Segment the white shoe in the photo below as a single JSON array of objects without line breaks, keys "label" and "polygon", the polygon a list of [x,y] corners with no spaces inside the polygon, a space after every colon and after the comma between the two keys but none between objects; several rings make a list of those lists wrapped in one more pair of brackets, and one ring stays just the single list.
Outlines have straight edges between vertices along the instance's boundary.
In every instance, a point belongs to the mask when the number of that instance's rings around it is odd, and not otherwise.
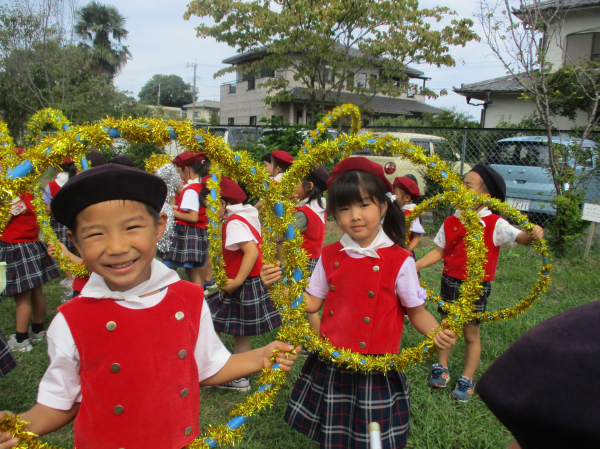
[{"label": "white shoe", "polygon": [[250,386],[248,378],[243,378],[228,382],[224,384],[218,385],[215,388],[232,390],[244,392],[248,392],[250,390]]},{"label": "white shoe", "polygon": [[32,332],[32,328],[30,326],[28,333],[30,342],[35,342],[44,340],[46,336],[46,331],[43,330],[38,333],[37,334]]},{"label": "white shoe", "polygon": [[12,334],[8,340],[8,344],[11,350],[14,351],[23,352],[27,352],[32,351],[33,347],[29,339],[29,338],[20,343],[17,342],[16,338],[16,334]]},{"label": "white shoe", "polygon": [[71,288],[73,284],[73,280],[70,280],[66,278],[62,280],[61,280],[59,284],[64,287],[67,288]]}]

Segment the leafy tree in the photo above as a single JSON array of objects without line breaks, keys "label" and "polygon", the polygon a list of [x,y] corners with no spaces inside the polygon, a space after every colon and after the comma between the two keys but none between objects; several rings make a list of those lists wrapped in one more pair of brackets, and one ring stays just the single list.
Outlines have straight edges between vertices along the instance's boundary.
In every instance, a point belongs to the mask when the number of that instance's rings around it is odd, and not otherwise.
[{"label": "leafy tree", "polygon": [[[464,45],[478,36],[471,30],[473,23],[470,19],[455,19],[456,13],[445,6],[419,10],[418,1],[356,0],[296,0],[292,2],[274,2],[259,0],[192,0],[184,17],[188,19],[193,15],[214,19],[214,24],[201,24],[196,28],[198,36],[204,38],[211,37],[243,52],[266,49],[266,55],[240,65],[244,75],[257,74],[267,70],[288,69],[294,72],[293,79],[301,83],[304,91],[309,97],[309,117],[314,118],[317,111],[325,111],[325,99],[332,98],[339,104],[342,100],[341,91],[354,92],[364,96],[366,101],[375,94],[386,94],[397,97],[407,90],[406,66],[412,63],[426,63],[438,66],[452,66],[456,63],[449,53],[449,46]],[[262,85],[267,86],[266,104],[275,104],[291,99],[290,79],[270,77]],[[373,71],[378,77],[371,77],[360,87],[354,78],[356,73]],[[432,30],[430,23],[450,17],[452,23],[440,30]],[[230,67],[217,72],[215,76],[236,71],[240,67]],[[437,95],[427,88],[420,93],[430,96]]]},{"label": "leafy tree", "polygon": [[[131,54],[127,46],[122,45],[122,41],[127,38],[128,32],[125,28],[125,19],[114,6],[103,5],[94,0],[76,12],[78,20],[74,27],[75,32],[83,41],[82,46],[91,50],[92,58],[92,73],[96,75],[105,74],[111,80],[122,71],[127,62],[131,58]],[[87,44],[91,41],[91,46]]]},{"label": "leafy tree", "polygon": [[160,88],[160,106],[181,107],[194,101],[194,95],[190,92],[191,88],[190,84],[185,83],[183,79],[177,75],[166,75],[156,74],[144,85],[138,95],[139,99],[143,104],[156,105]]}]

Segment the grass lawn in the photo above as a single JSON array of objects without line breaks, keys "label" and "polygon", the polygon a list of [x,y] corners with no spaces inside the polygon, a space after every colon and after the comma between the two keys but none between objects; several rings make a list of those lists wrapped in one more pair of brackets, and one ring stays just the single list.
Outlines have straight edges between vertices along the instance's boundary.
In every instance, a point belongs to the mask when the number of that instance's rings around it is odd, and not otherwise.
[{"label": "grass lawn", "polygon": [[[511,436],[493,416],[476,394],[468,404],[450,401],[450,391],[461,373],[464,344],[459,340],[450,359],[451,389],[432,391],[427,386],[430,365],[413,366],[406,372],[410,383],[412,406],[409,448],[504,448],[510,442]],[[583,247],[574,249],[566,259],[555,260],[551,288],[533,310],[520,318],[505,322],[482,326],[482,360],[475,379],[523,333],[538,323],[570,308],[595,300],[600,288],[600,278],[597,274],[600,258],[600,250],[596,244],[589,259],[583,260]],[[287,427],[282,418],[286,408],[291,389],[301,367],[301,360],[290,373],[286,386],[278,396],[273,408],[248,421],[245,436],[239,447],[256,449],[273,448],[317,448],[316,443]],[[510,306],[526,295],[535,281],[541,261],[530,247],[518,247],[510,250],[502,249],[496,279],[493,284],[489,310],[496,310]],[[39,342],[30,353],[17,354],[19,366],[0,381],[0,410],[9,410],[19,413],[28,410],[35,402],[38,384],[48,364],[46,342]],[[226,422],[231,407],[242,399],[243,394],[202,387],[201,394],[201,426]],[[15,310],[12,298],[1,297],[0,302],[0,328],[6,336],[15,332]],[[48,309],[46,321],[48,326],[56,312],[62,291],[57,279],[45,286]],[[44,438],[47,443],[67,449],[73,446],[72,425],[65,428]],[[434,290],[438,292],[442,266],[438,264],[424,271],[422,276]],[[413,346],[423,338],[410,325],[406,325],[402,341],[404,347]],[[253,347],[264,345],[276,338],[276,330],[268,334],[253,338]],[[434,246],[430,236],[423,238],[417,252],[419,258]],[[341,237],[335,225],[330,221],[326,244]],[[232,350],[233,339],[227,336],[224,343]],[[427,308],[434,313],[435,305],[428,303]],[[140,332],[152,332],[148,328]]]}]

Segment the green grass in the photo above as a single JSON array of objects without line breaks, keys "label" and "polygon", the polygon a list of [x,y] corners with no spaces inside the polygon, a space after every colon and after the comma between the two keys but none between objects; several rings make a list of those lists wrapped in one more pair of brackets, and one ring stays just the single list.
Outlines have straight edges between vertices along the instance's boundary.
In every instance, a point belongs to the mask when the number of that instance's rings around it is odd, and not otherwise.
[{"label": "green grass", "polygon": [[[410,385],[412,406],[409,448],[502,448],[507,446],[512,437],[490,412],[477,395],[467,404],[450,401],[450,390],[432,391],[427,386],[429,363],[425,365],[411,367],[407,372]],[[534,309],[518,319],[482,326],[482,361],[475,376],[476,380],[498,356],[526,331],[543,320],[571,308],[594,300],[600,288],[600,276],[596,276],[600,259],[600,249],[595,245],[588,261],[583,259],[583,247],[576,247],[565,259],[555,260],[551,286]],[[256,449],[273,448],[317,448],[316,443],[287,427],[282,418],[285,411],[293,383],[301,368],[301,362],[295,365],[284,388],[277,397],[274,407],[249,420],[246,426],[246,435],[239,447]],[[497,310],[511,306],[528,293],[538,274],[540,261],[532,248],[519,247],[509,250],[502,250],[496,280],[493,284],[488,310]],[[46,342],[40,342],[28,354],[17,354],[19,366],[6,377],[0,380],[0,409],[23,413],[35,403],[38,384],[48,364]],[[201,388],[201,426],[226,422],[231,407],[244,398],[243,394],[208,388]],[[15,312],[12,298],[0,298],[0,328],[7,336],[15,331]],[[50,323],[59,304],[62,291],[58,279],[44,286],[49,308],[46,323]],[[72,425],[44,438],[48,443],[64,448],[72,447]],[[464,344],[460,339],[450,358],[451,386],[461,372]],[[424,280],[437,292],[442,268],[440,263],[422,272]],[[423,339],[408,323],[402,339],[403,348],[413,346]],[[276,330],[268,334],[253,338],[253,348],[264,345],[276,338]],[[417,253],[420,258],[432,247],[432,236],[423,239]],[[327,242],[333,242],[341,236],[331,221],[328,225]],[[233,338],[225,336],[225,344],[232,351]],[[435,305],[428,303],[426,307],[436,315]]]}]

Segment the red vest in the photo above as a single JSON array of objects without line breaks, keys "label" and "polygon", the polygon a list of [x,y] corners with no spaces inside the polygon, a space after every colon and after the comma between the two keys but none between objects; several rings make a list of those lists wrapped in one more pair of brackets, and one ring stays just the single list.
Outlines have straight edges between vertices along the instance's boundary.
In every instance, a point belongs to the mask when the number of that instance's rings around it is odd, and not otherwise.
[{"label": "red vest", "polygon": [[238,215],[231,215],[222,227],[222,249],[225,266],[225,271],[229,279],[235,279],[240,269],[244,254],[242,250],[240,249],[233,251],[226,249],[225,247],[227,235],[227,226],[233,221],[238,220],[247,225],[255,239],[259,242],[257,246],[259,253],[256,261],[248,277],[260,276],[260,272],[263,265],[262,256],[262,251],[261,247],[262,243],[262,237],[259,235],[257,230],[244,218]]},{"label": "red vest", "polygon": [[302,212],[306,215],[308,223],[307,228],[302,234],[304,238],[302,246],[306,251],[310,259],[316,259],[320,258],[322,251],[325,238],[326,222],[327,218],[325,213],[325,222],[323,222],[317,213],[311,209],[307,204],[296,209]]},{"label": "red vest", "polygon": [[[200,433],[199,424],[200,397],[198,369],[194,355],[203,303],[203,288],[185,281],[180,281],[169,286],[166,297],[156,306],[145,309],[129,309],[116,304],[114,300],[78,297],[59,307],[69,326],[79,353],[82,402],[74,423],[75,447],[82,449],[145,449],[149,448],[180,449],[192,441]],[[114,331],[110,326],[116,324]]]},{"label": "red vest", "polygon": [[[206,208],[200,206],[198,213],[198,219],[196,223],[192,223],[184,220],[178,219],[177,218],[176,223],[181,225],[199,227],[197,228],[205,229],[207,225]],[[183,199],[184,195],[187,190],[194,190],[199,196],[202,188],[202,185],[199,183],[194,183],[184,188],[178,199],[176,196],[176,203],[179,207]]]},{"label": "red vest", "polygon": [[[466,229],[458,217],[452,216],[446,219],[444,223],[444,229],[446,241],[446,246],[443,257],[444,261],[444,273],[457,279],[466,280],[466,267],[467,259],[465,239],[466,233]],[[485,223],[484,234],[484,242],[487,248],[487,262],[484,267],[485,273],[484,281],[493,281],[496,271],[500,248],[493,243],[493,235],[495,226],[500,216],[495,214],[491,214],[480,219]]]},{"label": "red vest", "polygon": [[12,243],[35,242],[39,240],[39,235],[40,229],[38,225],[34,207],[32,203],[33,195],[29,193],[23,193],[20,197],[28,209],[16,216],[12,216],[0,238],[4,242]]},{"label": "red vest", "polygon": [[396,245],[378,250],[379,259],[369,257],[359,258],[351,258],[346,251],[340,251],[344,247],[339,242],[324,246],[321,258],[330,289],[324,302],[320,330],[323,337],[327,337],[333,345],[364,354],[398,353],[404,322],[404,309],[396,293],[396,279],[404,261],[411,255],[408,251]]},{"label": "red vest", "polygon": [[60,189],[61,188],[56,181],[57,180],[54,180],[50,182],[49,181],[48,185],[50,192],[51,198],[53,198]]}]

